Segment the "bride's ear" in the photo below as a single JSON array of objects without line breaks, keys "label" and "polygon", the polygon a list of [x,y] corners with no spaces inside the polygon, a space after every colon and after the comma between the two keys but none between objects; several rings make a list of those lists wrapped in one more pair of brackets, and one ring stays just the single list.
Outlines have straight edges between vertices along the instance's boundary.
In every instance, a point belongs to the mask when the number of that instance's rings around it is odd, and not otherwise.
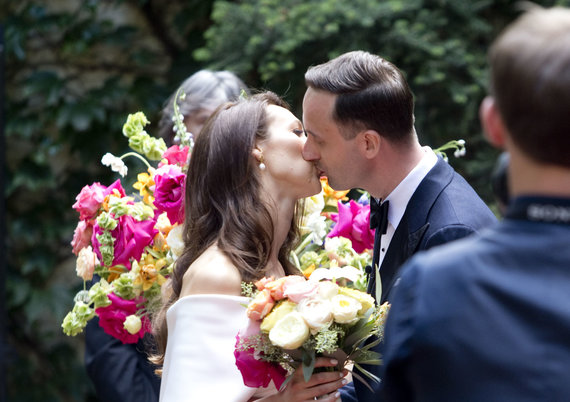
[{"label": "bride's ear", "polygon": [[261,149],[257,146],[255,146],[252,151],[252,154],[258,163],[261,163],[263,160],[263,153]]}]

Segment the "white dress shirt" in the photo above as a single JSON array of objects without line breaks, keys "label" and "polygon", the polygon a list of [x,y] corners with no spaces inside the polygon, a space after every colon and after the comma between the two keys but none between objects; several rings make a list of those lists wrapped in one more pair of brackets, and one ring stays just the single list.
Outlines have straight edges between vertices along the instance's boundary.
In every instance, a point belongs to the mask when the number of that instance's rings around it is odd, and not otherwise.
[{"label": "white dress shirt", "polygon": [[403,216],[407,206],[410,200],[417,188],[428,173],[433,168],[437,162],[437,157],[431,148],[426,146],[422,148],[425,154],[421,160],[388,196],[383,201],[390,200],[388,212],[388,224],[386,234],[382,236],[378,265],[380,268],[394,234]]}]

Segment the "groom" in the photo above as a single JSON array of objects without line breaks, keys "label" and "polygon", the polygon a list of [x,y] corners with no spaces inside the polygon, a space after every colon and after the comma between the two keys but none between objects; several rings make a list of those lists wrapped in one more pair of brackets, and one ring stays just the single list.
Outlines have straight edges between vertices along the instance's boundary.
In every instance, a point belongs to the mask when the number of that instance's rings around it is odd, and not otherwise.
[{"label": "groom", "polygon": [[[375,55],[361,51],[353,51],[342,55],[328,62],[308,69],[304,78],[308,87],[303,102],[303,120],[307,137],[303,152],[304,159],[314,163],[321,174],[327,176],[331,187],[338,189],[362,188],[374,198],[371,203],[371,222],[376,228],[372,270],[369,276],[369,293],[380,298],[379,303],[391,300],[392,291],[397,285],[400,267],[412,254],[471,234],[486,226],[494,225],[496,218],[465,180],[429,148],[420,146],[414,126],[413,95],[402,73],[391,63]],[[375,388],[373,393],[358,381],[343,388],[342,401],[378,401],[381,384],[372,384]],[[379,376],[380,366],[366,366],[368,370]],[[376,347],[381,353],[383,344]]]},{"label": "groom", "polygon": [[503,222],[481,234],[415,257],[404,267],[386,327],[384,390],[388,401],[484,401],[488,402],[517,401],[568,401],[570,397],[570,122],[570,9],[560,8],[545,9],[537,8],[525,13],[505,30],[492,46],[489,55],[491,70],[491,95],[484,100],[480,109],[480,117],[488,139],[493,145],[506,149],[510,156],[508,169],[510,201]]}]

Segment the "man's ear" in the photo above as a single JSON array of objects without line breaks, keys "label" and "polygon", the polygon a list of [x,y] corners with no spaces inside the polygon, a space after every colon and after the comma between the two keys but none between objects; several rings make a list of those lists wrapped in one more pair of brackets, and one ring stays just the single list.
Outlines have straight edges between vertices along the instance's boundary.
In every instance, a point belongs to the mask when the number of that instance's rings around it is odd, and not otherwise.
[{"label": "man's ear", "polygon": [[494,98],[488,95],[482,102],[480,106],[479,113],[480,120],[484,130],[485,136],[489,143],[498,148],[503,148],[505,144],[507,132],[502,118],[498,109]]},{"label": "man's ear", "polygon": [[364,156],[368,159],[373,159],[377,155],[380,150],[380,147],[382,143],[382,139],[378,132],[374,130],[367,130],[359,133],[360,148]]}]

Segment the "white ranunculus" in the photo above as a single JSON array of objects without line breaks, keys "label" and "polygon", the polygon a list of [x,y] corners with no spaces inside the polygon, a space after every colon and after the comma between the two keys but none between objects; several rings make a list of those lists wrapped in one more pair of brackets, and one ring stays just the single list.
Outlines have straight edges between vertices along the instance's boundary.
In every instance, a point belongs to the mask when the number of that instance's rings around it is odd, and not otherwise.
[{"label": "white ranunculus", "polygon": [[177,225],[171,229],[166,239],[166,241],[172,252],[176,258],[180,257],[184,251],[183,230],[183,225]]},{"label": "white ranunculus", "polygon": [[126,317],[123,325],[126,330],[131,334],[133,335],[137,334],[140,330],[142,326],[142,324],[141,319],[137,316],[133,314]]},{"label": "white ranunculus", "polygon": [[319,297],[323,299],[329,300],[333,297],[339,294],[339,287],[336,283],[329,281],[322,281],[318,283],[318,288],[317,292]]},{"label": "white ranunculus", "polygon": [[296,349],[300,347],[310,335],[309,328],[302,315],[298,311],[293,311],[278,320],[269,333],[269,340],[275,345],[287,349]]},{"label": "white ranunculus", "polygon": [[361,303],[357,300],[351,297],[345,295],[339,294],[331,299],[333,314],[335,322],[343,324],[352,324],[358,320],[357,313],[362,307]]},{"label": "white ranunculus", "polygon": [[311,329],[311,333],[316,333],[321,328],[329,324],[333,321],[332,308],[330,301],[325,299],[315,298],[308,298],[303,300],[298,304],[297,309]]},{"label": "white ranunculus", "polygon": [[97,256],[93,251],[91,246],[88,246],[81,249],[78,254],[76,262],[76,269],[77,275],[87,281],[93,278],[94,269],[96,265],[100,265]]}]

